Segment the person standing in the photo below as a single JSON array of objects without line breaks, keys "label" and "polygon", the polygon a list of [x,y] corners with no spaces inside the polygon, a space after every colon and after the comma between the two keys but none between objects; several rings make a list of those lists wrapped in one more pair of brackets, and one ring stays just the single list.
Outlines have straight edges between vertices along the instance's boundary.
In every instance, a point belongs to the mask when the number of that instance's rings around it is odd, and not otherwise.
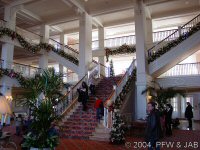
[{"label": "person standing", "polygon": [[189,126],[187,127],[190,129],[192,129],[192,122],[193,114],[192,107],[190,103],[191,102],[187,102],[187,106],[185,112],[185,118],[187,118]]},{"label": "person standing", "polygon": [[173,106],[172,108],[171,104],[167,104],[166,106],[165,119],[165,124],[166,132],[166,136],[171,136],[172,134],[172,127],[171,129],[172,120]]},{"label": "person standing", "polygon": [[158,141],[160,137],[161,132],[160,115],[159,111],[155,108],[156,104],[155,102],[149,102],[147,105],[147,110],[148,114],[147,119],[147,125],[145,135],[145,141],[146,141],[148,145],[148,148],[149,150],[153,150],[155,148],[156,150],[160,150],[160,148],[157,144]]},{"label": "person standing", "polygon": [[102,116],[102,111],[103,101],[100,99],[96,97],[95,99],[96,99],[94,108],[96,109],[96,118],[98,122],[99,124],[100,122],[100,120]]},{"label": "person standing", "polygon": [[78,89],[76,90],[78,90],[80,102],[82,102],[83,107],[83,111],[86,111],[87,107],[87,102],[89,99],[88,91],[88,87],[86,83],[87,82],[82,82],[82,87]]}]

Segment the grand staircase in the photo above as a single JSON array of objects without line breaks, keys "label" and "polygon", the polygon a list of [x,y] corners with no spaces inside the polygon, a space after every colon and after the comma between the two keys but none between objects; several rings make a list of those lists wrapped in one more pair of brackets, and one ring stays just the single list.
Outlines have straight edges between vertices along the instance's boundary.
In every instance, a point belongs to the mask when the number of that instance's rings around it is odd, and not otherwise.
[{"label": "grand staircase", "polygon": [[[67,116],[65,116],[66,119],[64,120],[62,126],[61,124],[62,129],[61,136],[63,138],[72,138],[85,139],[89,139],[89,138],[95,130],[96,126],[97,128],[98,123],[96,119],[96,111],[94,108],[95,101],[95,97],[94,96],[90,96],[87,105],[87,111],[82,111],[82,104],[78,104],[78,105],[72,113]],[[101,98],[99,99],[105,100],[108,98],[111,93],[113,89],[113,85],[115,85],[121,78],[121,76],[116,76],[118,77],[104,77],[99,83],[96,87],[96,97]]]}]

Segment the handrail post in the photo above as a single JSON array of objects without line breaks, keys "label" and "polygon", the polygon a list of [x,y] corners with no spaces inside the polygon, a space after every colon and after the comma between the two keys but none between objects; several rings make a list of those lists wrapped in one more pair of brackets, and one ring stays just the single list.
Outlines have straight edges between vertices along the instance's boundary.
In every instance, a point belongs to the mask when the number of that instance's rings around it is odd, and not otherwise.
[{"label": "handrail post", "polygon": [[98,64],[98,78],[100,78],[101,72],[101,67],[99,62]]},{"label": "handrail post", "polygon": [[68,96],[69,104],[72,100],[72,96],[73,92],[72,94],[72,88],[70,86],[68,89],[68,94],[69,92]]},{"label": "handrail post", "polygon": [[178,26],[178,31],[179,37],[180,37],[182,33],[181,28],[182,30],[181,26]]},{"label": "handrail post", "polygon": [[104,127],[107,127],[107,108],[104,107]]},{"label": "handrail post", "polygon": [[115,101],[115,100],[117,96],[117,86],[115,85],[113,85],[114,95],[114,103]]}]

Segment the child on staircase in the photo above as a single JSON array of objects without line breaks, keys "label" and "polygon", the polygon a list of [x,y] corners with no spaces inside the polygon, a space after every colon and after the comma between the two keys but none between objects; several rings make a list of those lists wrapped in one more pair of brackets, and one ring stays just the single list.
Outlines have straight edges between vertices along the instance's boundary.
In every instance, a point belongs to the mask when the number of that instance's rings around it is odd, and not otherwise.
[{"label": "child on staircase", "polygon": [[99,124],[100,122],[100,120],[102,116],[102,115],[103,101],[100,99],[96,97],[95,96],[96,101],[95,102],[95,106],[94,106],[96,110],[96,117]]}]

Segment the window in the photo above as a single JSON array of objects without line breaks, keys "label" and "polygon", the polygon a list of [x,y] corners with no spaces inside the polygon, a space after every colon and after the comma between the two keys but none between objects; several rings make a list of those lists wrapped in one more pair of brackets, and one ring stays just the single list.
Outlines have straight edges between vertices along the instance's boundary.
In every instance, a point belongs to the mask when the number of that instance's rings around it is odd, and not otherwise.
[{"label": "window", "polygon": [[178,111],[178,102],[177,98],[172,98],[171,100],[171,104],[173,108],[173,111],[176,112]]}]

